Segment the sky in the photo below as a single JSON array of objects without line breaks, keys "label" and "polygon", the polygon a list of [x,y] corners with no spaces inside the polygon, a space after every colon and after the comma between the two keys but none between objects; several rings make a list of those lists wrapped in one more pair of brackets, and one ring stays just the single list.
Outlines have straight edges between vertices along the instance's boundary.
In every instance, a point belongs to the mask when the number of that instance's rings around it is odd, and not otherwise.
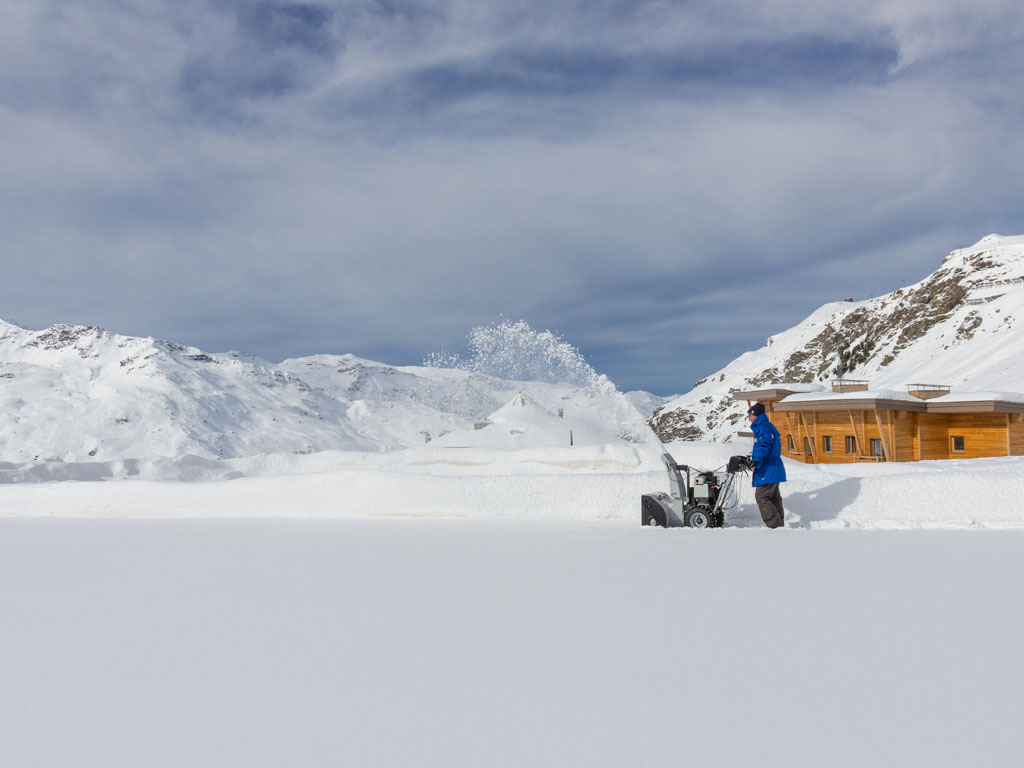
[{"label": "sky", "polygon": [[0,0],[0,317],[37,329],[56,323],[97,325],[117,333],[170,339],[211,351],[242,350],[273,360],[319,353],[350,353],[392,364],[417,364],[436,350],[459,348],[471,328],[509,319],[556,332],[622,388],[675,394],[832,300],[877,296],[921,279],[951,250],[991,233],[1024,234],[1024,11],[1017,0],[850,0],[626,1],[620,0],[349,0],[301,3],[228,0]]}]

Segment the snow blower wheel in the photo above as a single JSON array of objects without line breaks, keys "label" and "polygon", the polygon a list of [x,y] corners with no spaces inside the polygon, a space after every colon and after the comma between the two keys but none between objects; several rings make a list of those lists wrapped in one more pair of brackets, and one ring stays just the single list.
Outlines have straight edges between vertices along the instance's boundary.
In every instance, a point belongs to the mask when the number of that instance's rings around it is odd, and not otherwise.
[{"label": "snow blower wheel", "polygon": [[687,512],[684,524],[690,527],[699,529],[713,527],[713,520],[706,511],[698,508]]}]

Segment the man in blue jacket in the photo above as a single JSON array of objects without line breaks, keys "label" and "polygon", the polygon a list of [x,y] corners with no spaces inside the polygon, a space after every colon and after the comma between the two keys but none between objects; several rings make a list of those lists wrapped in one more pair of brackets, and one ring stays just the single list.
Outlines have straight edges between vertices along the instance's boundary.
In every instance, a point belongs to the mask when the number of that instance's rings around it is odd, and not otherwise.
[{"label": "man in blue jacket", "polygon": [[786,475],[781,456],[781,445],[780,434],[766,416],[764,405],[758,402],[749,407],[747,414],[755,440],[751,456],[755,464],[753,475],[753,485],[755,489],[755,498],[765,525],[770,528],[776,528],[784,525],[784,512],[782,498],[779,488],[780,483],[786,481]]}]

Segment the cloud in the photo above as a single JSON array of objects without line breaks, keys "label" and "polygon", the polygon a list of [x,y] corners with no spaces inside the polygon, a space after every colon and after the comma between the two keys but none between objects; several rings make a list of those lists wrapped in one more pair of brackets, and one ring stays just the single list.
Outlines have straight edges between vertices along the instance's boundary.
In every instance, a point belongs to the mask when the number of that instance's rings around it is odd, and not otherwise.
[{"label": "cloud", "polygon": [[180,71],[177,87],[194,114],[214,119],[244,119],[250,102],[283,97],[310,86],[334,62],[342,47],[342,42],[333,23],[333,13],[327,5],[303,3],[241,2],[236,4],[221,3],[216,7],[227,17],[222,23],[228,30],[212,45],[203,45],[190,52]]},{"label": "cloud", "polygon": [[0,314],[37,325],[60,321],[96,323],[121,332],[163,336],[214,350],[240,348],[274,359],[316,352],[352,352],[396,363],[414,363],[433,350],[459,343],[469,328],[504,316],[558,331],[624,386],[675,392],[800,319],[824,301],[875,294],[924,277],[950,248],[993,231],[1023,231],[1017,203],[1024,191],[1018,14],[1010,3],[984,2],[966,19],[952,3],[849,3],[835,9],[797,0],[728,4],[692,2],[390,2],[256,3],[205,1],[72,4],[50,0],[15,6],[0,35],[0,243],[5,257]]}]

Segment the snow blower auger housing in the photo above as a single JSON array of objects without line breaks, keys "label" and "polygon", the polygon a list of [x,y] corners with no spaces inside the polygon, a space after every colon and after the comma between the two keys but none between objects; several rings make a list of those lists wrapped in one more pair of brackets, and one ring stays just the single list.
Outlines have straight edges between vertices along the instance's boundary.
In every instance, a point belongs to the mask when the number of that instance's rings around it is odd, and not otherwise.
[{"label": "snow blower auger housing", "polygon": [[753,468],[753,463],[748,456],[732,456],[726,466],[724,479],[718,471],[704,471],[693,469],[687,465],[678,465],[668,452],[662,454],[662,460],[666,467],[669,479],[669,492],[648,493],[641,496],[641,519],[644,526],[709,528],[723,526],[726,510],[734,506],[736,499],[734,484],[737,476]]}]

